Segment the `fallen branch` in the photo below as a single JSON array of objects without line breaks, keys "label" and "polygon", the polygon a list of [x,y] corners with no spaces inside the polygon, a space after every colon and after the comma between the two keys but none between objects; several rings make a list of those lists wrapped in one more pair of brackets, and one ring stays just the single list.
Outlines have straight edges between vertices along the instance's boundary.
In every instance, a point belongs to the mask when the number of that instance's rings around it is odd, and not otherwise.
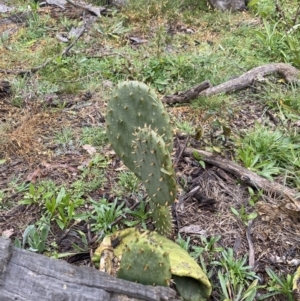
[{"label": "fallen branch", "polygon": [[202,91],[207,89],[212,86],[211,85],[210,82],[206,80],[198,85],[195,86],[188,90],[184,92],[177,92],[173,95],[167,95],[162,98],[162,101],[169,104],[180,103],[186,103],[191,101],[192,100],[197,98]]},{"label": "fallen branch", "polygon": [[294,67],[290,65],[283,63],[272,63],[257,67],[250,70],[244,74],[236,78],[230,80],[226,82],[213,87],[211,87],[209,81],[205,81],[197,86],[190,89],[184,92],[177,92],[173,95],[164,96],[162,100],[166,103],[170,104],[179,103],[189,103],[194,99],[200,96],[210,96],[223,93],[229,93],[241,90],[246,88],[252,85],[256,80],[261,78],[267,75],[275,73],[282,75],[286,82],[289,83],[300,84],[300,80],[298,78],[300,71]]},{"label": "fallen branch", "polygon": [[246,231],[246,236],[249,248],[249,256],[248,254],[249,260],[249,266],[252,268],[250,269],[254,269],[255,265],[255,255],[254,246],[251,237],[251,229],[253,222],[253,220],[249,220],[251,221],[248,221],[248,225]]},{"label": "fallen branch", "polygon": [[258,67],[254,68],[250,70],[244,74],[238,77],[216,86],[203,91],[200,94],[200,96],[209,96],[222,93],[228,93],[238,91],[244,89],[249,86],[253,84],[256,80],[267,75],[275,73],[282,75],[287,83],[295,83],[299,84],[299,80],[298,78],[300,71],[294,67],[290,65],[283,63],[271,63]]},{"label": "fallen branch", "polygon": [[220,157],[208,152],[191,148],[186,148],[183,155],[188,156],[193,156],[193,153],[196,152],[200,155],[203,161],[218,167],[234,175],[239,178],[244,182],[249,185],[257,189],[261,189],[269,192],[279,197],[284,197],[288,199],[294,206],[296,211],[300,211],[300,197],[295,191],[276,182],[272,182],[241,166],[229,160]]},{"label": "fallen branch", "polygon": [[84,9],[96,15],[96,16],[101,17],[101,13],[106,11],[108,9],[105,7],[101,7],[103,6],[97,7],[99,6],[94,6],[83,1],[78,1],[66,0],[67,2],[76,7]]},{"label": "fallen branch", "polygon": [[61,56],[62,56],[66,55],[69,51],[75,44],[83,34],[86,29],[86,25],[85,25],[80,28],[79,29],[78,34],[77,34],[75,39],[74,40],[69,46],[65,48],[61,54]]}]

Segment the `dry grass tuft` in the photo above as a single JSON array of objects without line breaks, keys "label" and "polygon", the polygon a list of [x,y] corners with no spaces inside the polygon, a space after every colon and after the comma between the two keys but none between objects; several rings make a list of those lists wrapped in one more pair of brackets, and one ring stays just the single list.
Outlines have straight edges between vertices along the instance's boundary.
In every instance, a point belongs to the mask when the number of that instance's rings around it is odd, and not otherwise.
[{"label": "dry grass tuft", "polygon": [[54,114],[42,112],[38,112],[38,113],[27,110],[26,109],[21,116],[17,114],[10,115],[5,122],[0,122],[0,157],[9,158],[16,155],[21,156],[27,159],[34,156],[39,153],[45,151],[45,145],[42,140],[42,137],[50,135],[48,133],[54,129],[52,127]]}]

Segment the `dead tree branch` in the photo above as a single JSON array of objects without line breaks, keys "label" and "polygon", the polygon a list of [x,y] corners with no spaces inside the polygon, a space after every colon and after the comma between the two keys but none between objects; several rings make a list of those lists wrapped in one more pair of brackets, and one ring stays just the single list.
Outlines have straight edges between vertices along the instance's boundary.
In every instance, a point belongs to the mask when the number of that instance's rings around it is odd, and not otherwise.
[{"label": "dead tree branch", "polygon": [[183,155],[188,156],[193,156],[193,153],[196,152],[200,155],[203,161],[218,167],[234,175],[240,179],[247,184],[257,189],[261,189],[279,197],[283,197],[287,199],[295,205],[295,209],[300,211],[300,197],[295,191],[276,182],[272,182],[241,166],[229,160],[220,157],[208,152],[191,148],[186,148]]},{"label": "dead tree branch", "polygon": [[163,97],[163,101],[168,104],[181,103],[189,103],[194,99],[200,96],[210,96],[223,93],[230,93],[238,91],[246,88],[254,84],[254,82],[263,77],[270,74],[276,73],[280,74],[284,78],[287,83],[299,84],[300,82],[299,78],[300,71],[294,67],[290,65],[283,63],[272,63],[254,68],[250,70],[244,74],[236,78],[230,80],[226,82],[213,87],[212,88],[208,80],[184,92],[177,92],[173,95],[168,95]]}]

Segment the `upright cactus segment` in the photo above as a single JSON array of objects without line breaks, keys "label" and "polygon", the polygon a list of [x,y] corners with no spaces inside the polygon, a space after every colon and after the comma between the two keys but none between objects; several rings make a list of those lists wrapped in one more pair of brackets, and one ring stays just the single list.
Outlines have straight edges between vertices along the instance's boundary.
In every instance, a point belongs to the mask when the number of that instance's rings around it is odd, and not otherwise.
[{"label": "upright cactus segment", "polygon": [[107,130],[107,136],[115,151],[127,167],[135,173],[139,179],[140,175],[136,167],[134,155],[132,157],[132,142],[134,139],[133,133],[137,130],[138,127],[151,126],[152,129],[157,129],[158,135],[162,137],[170,153],[172,150],[172,131],[168,114],[165,110],[163,105],[152,90],[144,84],[136,81],[130,81],[119,84],[113,93],[108,103],[106,116]]},{"label": "upright cactus segment", "polygon": [[172,228],[172,222],[170,213],[167,207],[174,202],[176,195],[176,186],[175,175],[171,160],[170,153],[172,150],[172,131],[168,114],[165,110],[163,105],[152,90],[142,83],[133,81],[122,83],[117,87],[109,101],[107,108],[106,120],[107,124],[107,135],[114,150],[128,168],[134,172],[136,176],[143,181],[149,197],[152,210],[152,215],[158,232],[164,235],[169,235]]},{"label": "upright cactus segment", "polygon": [[150,285],[169,286],[171,279],[171,269],[169,257],[168,253],[163,250],[163,248],[156,243],[150,240],[146,237],[141,237],[127,245],[122,256],[120,268],[116,277],[131,281],[141,283],[145,285]]},{"label": "upright cactus segment", "polygon": [[175,175],[170,156],[163,140],[157,133],[150,128],[144,127],[146,128],[139,128],[135,135],[135,139],[133,143],[133,146],[136,159],[136,166],[150,198],[152,202],[162,206],[168,206],[174,202],[176,194],[176,186]]},{"label": "upright cactus segment", "polygon": [[152,203],[150,203],[152,212],[152,218],[154,222],[156,230],[159,234],[166,236],[166,237],[169,236],[172,231],[173,226],[172,221],[171,208],[166,206],[162,206],[158,204]]}]

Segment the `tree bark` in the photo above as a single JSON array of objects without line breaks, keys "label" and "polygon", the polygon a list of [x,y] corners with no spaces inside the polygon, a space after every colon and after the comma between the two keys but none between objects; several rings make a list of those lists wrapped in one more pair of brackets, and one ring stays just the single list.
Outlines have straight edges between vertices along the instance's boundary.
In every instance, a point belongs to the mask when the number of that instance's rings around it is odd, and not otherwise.
[{"label": "tree bark", "polygon": [[14,247],[9,239],[0,237],[0,300],[3,301],[100,301],[126,301],[130,300],[139,301],[180,301],[175,299],[176,292],[170,288],[166,287],[159,287],[145,286],[140,284],[119,279],[112,277],[107,274],[92,268],[71,265],[64,261],[49,258],[45,256]]}]

